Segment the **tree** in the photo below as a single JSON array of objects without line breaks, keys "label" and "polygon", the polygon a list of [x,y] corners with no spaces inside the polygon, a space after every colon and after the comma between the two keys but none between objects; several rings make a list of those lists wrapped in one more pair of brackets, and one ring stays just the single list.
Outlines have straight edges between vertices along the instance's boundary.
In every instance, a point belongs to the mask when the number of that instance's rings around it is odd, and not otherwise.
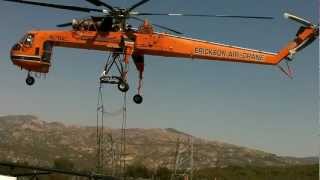
[{"label": "tree", "polygon": [[130,177],[137,178],[150,178],[152,173],[151,172],[148,168],[141,163],[137,162],[138,163],[135,163],[131,165],[129,165],[126,169],[126,175]]},{"label": "tree", "polygon": [[159,178],[161,180],[166,180],[170,179],[172,173],[171,169],[170,171],[167,167],[159,167],[156,171],[156,178]]},{"label": "tree", "polygon": [[[60,159],[55,159],[54,162],[54,169],[67,170],[72,171],[74,169],[74,165],[73,162],[66,158],[58,158]],[[50,175],[50,180],[71,180],[71,176],[70,175],[56,174],[52,174],[54,175]]]}]

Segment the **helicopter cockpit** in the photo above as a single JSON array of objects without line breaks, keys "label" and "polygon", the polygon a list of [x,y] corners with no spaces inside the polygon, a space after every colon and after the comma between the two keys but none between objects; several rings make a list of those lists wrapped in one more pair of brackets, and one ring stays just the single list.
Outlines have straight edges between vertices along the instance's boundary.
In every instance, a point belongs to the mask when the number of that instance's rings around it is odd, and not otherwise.
[{"label": "helicopter cockpit", "polygon": [[53,45],[49,42],[36,42],[37,34],[36,32],[29,32],[21,38],[21,40],[13,46],[10,53],[11,55],[11,59],[14,64],[28,71],[32,71],[42,73],[47,73],[49,69]]},{"label": "helicopter cockpit", "polygon": [[33,42],[34,36],[33,34],[27,34],[22,37],[24,38],[20,38],[22,39],[12,47],[12,50],[18,51],[22,49],[21,48],[24,46],[27,47],[31,47]]}]

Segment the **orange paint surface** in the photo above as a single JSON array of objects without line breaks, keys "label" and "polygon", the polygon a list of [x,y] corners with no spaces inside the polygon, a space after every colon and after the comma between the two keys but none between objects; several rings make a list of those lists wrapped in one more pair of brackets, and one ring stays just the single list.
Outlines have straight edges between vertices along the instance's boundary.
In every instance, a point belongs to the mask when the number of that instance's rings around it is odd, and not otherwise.
[{"label": "orange paint surface", "polygon": [[32,39],[25,38],[15,45],[11,51],[11,58],[13,63],[17,66],[27,70],[35,72],[48,73],[51,63],[51,58],[53,47],[57,46],[62,47],[88,49],[115,52],[124,52],[128,59],[132,54],[188,58],[215,61],[237,62],[270,65],[275,65],[284,59],[295,53],[294,51],[298,50],[299,46],[306,44],[316,38],[319,34],[318,29],[313,27],[307,27],[300,32],[294,40],[290,42],[282,49],[277,53],[273,53],[250,49],[229,45],[205,41],[167,34],[150,31],[143,29],[130,33],[120,32],[99,33],[94,31],[32,31],[27,33],[27,38],[29,34]]}]

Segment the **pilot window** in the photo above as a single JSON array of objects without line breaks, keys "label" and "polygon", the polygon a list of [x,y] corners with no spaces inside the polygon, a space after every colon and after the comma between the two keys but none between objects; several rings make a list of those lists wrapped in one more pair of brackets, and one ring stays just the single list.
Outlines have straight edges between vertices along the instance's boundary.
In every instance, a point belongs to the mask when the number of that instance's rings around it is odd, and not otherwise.
[{"label": "pilot window", "polygon": [[34,39],[34,34],[28,34],[26,35],[25,35],[21,41],[21,43],[28,47],[31,47],[33,43]]}]

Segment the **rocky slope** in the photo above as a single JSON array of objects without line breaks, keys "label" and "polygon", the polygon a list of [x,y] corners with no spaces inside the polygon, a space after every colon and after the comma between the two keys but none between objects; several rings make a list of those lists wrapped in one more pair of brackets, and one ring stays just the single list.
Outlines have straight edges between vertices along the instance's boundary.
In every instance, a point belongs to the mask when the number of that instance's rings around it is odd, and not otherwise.
[{"label": "rocky slope", "polygon": [[[215,141],[210,141],[193,137],[193,143],[191,143],[190,135],[178,131],[174,129],[127,129],[127,154],[126,159],[128,163],[141,162],[150,168],[156,168],[160,166],[165,166],[172,169],[175,158],[176,150],[179,149],[180,161],[181,166],[187,168],[190,162],[188,158],[191,154],[192,144],[193,144],[194,167],[204,167],[228,166],[235,165],[239,166],[252,165],[257,165],[261,166],[270,165],[284,166],[287,165],[316,163],[316,158],[307,159],[288,157],[282,157],[261,151]],[[0,117],[0,160],[4,160],[16,162],[27,162],[32,165],[51,166],[55,159],[64,158],[71,160],[78,168],[85,169],[90,169],[95,167],[96,153],[96,127],[91,127],[69,126],[56,122],[46,122],[34,116],[28,115],[23,115],[19,116],[4,116]],[[119,158],[121,130],[104,128],[104,157],[105,163],[109,167],[116,163]]]}]

